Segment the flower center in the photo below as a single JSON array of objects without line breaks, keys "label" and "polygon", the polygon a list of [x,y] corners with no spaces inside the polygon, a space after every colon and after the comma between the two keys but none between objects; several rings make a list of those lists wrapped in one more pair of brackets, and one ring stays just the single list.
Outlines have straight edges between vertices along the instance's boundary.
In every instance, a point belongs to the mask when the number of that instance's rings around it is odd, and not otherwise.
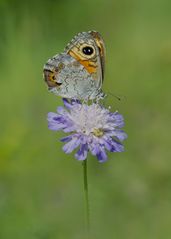
[{"label": "flower center", "polygon": [[105,134],[104,133],[103,129],[98,128],[94,128],[92,134],[93,132],[93,136],[94,135],[97,137],[101,137]]}]

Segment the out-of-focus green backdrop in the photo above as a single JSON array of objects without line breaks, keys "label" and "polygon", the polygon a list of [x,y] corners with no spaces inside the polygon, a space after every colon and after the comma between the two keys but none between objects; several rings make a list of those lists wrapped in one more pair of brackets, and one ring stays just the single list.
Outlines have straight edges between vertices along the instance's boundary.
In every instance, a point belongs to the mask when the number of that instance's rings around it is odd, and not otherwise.
[{"label": "out-of-focus green backdrop", "polygon": [[129,136],[125,144],[126,152],[119,154],[109,155],[109,161],[100,165],[95,158],[89,157],[88,166],[90,197],[90,208],[93,239],[109,238],[126,239],[171,239],[171,143],[169,130],[171,122],[170,108],[171,104],[171,0],[132,0],[128,1],[124,0],[86,0],[77,1],[73,0],[11,1],[0,0],[0,107],[1,111],[0,120],[0,213],[0,239],[77,239],[84,238],[84,203],[82,169],[81,162],[76,161],[71,155],[66,155],[61,151],[62,143],[58,142],[62,134],[48,131],[46,118],[47,112],[56,110],[57,106],[61,105],[61,99],[49,93],[42,79],[42,68],[47,59],[61,51],[74,35],[81,31],[96,30],[102,34],[106,44],[107,52],[105,81],[103,88],[105,92],[123,96],[121,102],[117,101],[115,97],[109,96],[107,100],[113,109],[117,109],[124,115],[126,124],[125,129]]}]

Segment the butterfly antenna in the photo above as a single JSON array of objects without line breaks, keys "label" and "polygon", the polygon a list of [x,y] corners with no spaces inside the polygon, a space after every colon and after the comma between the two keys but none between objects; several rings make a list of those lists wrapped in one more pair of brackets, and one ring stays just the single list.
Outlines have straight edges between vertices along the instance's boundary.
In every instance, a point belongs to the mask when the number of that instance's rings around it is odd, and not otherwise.
[{"label": "butterfly antenna", "polygon": [[124,98],[126,97],[122,96],[121,97],[110,92],[107,92],[107,95],[110,95],[117,99],[118,101],[122,101],[123,97]]}]

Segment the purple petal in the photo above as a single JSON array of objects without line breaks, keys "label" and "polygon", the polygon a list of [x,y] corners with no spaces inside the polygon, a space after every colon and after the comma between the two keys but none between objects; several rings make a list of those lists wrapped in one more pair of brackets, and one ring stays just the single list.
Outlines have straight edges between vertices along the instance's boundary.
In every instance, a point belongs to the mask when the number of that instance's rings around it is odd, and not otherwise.
[{"label": "purple petal", "polygon": [[117,111],[113,113],[111,113],[115,119],[116,120],[121,121],[125,120],[124,119],[122,115],[118,113],[118,111]]},{"label": "purple petal", "polygon": [[64,98],[63,97],[63,102],[65,107],[70,110],[72,109],[74,105],[79,104],[80,106],[81,102],[80,101],[76,99],[72,99],[69,101],[68,99]]},{"label": "purple petal", "polygon": [[127,138],[127,134],[122,130],[118,129],[116,129],[112,130],[110,132],[110,130],[107,132],[105,132],[107,136],[115,136],[118,140],[122,141],[126,139]]},{"label": "purple petal", "polygon": [[48,118],[47,116],[48,121],[48,125],[49,129],[54,130],[63,130],[63,128],[65,128],[68,124],[67,119],[66,121],[65,117],[62,116],[55,113],[50,112],[49,114],[48,112]]},{"label": "purple petal", "polygon": [[58,124],[51,122],[50,123],[49,121],[48,126],[49,129],[54,131],[63,130],[63,124]]},{"label": "purple petal", "polygon": [[55,117],[59,116],[59,115],[53,112],[49,112],[47,115],[47,119],[49,120]]},{"label": "purple petal", "polygon": [[[112,113],[109,113],[110,117],[110,118],[112,121],[117,127],[122,128],[124,125],[124,120],[123,116],[116,111],[117,112]],[[110,123],[110,120],[109,121]]]},{"label": "purple petal", "polygon": [[106,141],[105,140],[104,144],[107,150],[111,152],[116,152],[114,150],[116,149],[114,147],[110,142]]},{"label": "purple petal", "polygon": [[64,98],[63,99],[64,106],[68,109],[71,109],[72,108],[72,104],[70,103],[68,99]]},{"label": "purple petal", "polygon": [[60,123],[53,121],[49,121],[48,124],[48,128],[51,130],[56,130],[54,131],[63,130],[64,126],[65,128],[65,123]]},{"label": "purple petal", "polygon": [[90,145],[89,144],[89,148],[92,154],[93,155],[97,155],[99,151],[99,148],[97,143],[95,143]]},{"label": "purple petal", "polygon": [[101,162],[105,162],[107,159],[107,155],[104,149],[100,148],[100,150],[98,154],[96,155],[100,163]]},{"label": "purple petal", "polygon": [[107,150],[111,152],[123,152],[124,150],[124,146],[120,143],[111,138],[107,139],[109,140],[104,140],[104,144]]},{"label": "purple petal", "polygon": [[86,144],[81,144],[80,148],[75,155],[75,157],[79,160],[85,160],[87,157],[88,149],[88,145]]},{"label": "purple petal", "polygon": [[65,129],[64,127],[63,130],[66,134],[67,133],[75,131],[75,126],[74,125],[70,123],[71,124],[66,125]]},{"label": "purple petal", "polygon": [[63,149],[66,154],[69,154],[70,153],[76,148],[80,145],[80,138],[76,137],[73,137],[70,141],[63,146]]},{"label": "purple petal", "polygon": [[72,139],[73,135],[69,135],[69,136],[64,137],[59,140],[62,142],[68,142]]},{"label": "purple petal", "polygon": [[127,138],[127,134],[122,130],[116,129],[114,132],[113,136],[115,136],[118,140],[122,141],[126,139]]},{"label": "purple petal", "polygon": [[60,139],[61,142],[68,142],[72,139],[76,137],[80,139],[81,141],[81,139],[80,135],[76,133],[76,134],[69,135]]},{"label": "purple petal", "polygon": [[47,120],[50,121],[58,121],[61,117],[62,116],[56,113],[50,112],[49,112],[47,116]]},{"label": "purple petal", "polygon": [[124,146],[120,143],[114,140],[112,141],[113,151],[110,152],[123,152],[124,150]]},{"label": "purple petal", "polygon": [[105,162],[107,160],[107,156],[105,150],[104,145],[99,143],[100,142],[93,142],[95,143],[91,144],[89,148],[92,154],[92,155],[96,155],[100,163],[101,162]]},{"label": "purple petal", "polygon": [[60,106],[57,108],[57,112],[61,115],[66,116],[64,117],[68,117],[69,113],[68,112],[64,107]]}]

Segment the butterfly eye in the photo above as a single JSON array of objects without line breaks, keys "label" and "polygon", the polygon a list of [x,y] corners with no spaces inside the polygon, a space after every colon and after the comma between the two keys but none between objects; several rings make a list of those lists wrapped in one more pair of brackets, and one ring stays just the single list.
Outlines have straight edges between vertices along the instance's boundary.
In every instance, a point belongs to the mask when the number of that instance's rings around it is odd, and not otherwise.
[{"label": "butterfly eye", "polygon": [[88,46],[87,46],[83,48],[82,51],[85,55],[92,55],[94,51],[94,49],[92,47]]}]

